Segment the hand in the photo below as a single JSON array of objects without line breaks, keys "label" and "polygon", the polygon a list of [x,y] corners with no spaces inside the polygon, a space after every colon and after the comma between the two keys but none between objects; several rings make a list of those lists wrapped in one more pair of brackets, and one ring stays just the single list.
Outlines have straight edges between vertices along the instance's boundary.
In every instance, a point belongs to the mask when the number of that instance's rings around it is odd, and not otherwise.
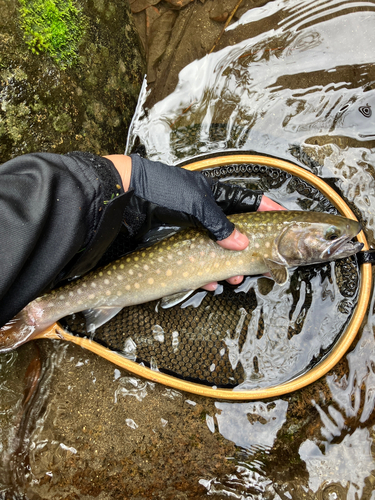
[{"label": "hand", "polygon": [[234,232],[234,224],[228,220],[225,214],[237,213],[257,210],[262,198],[262,192],[224,184],[215,179],[211,179],[200,173],[148,160],[136,155],[128,157],[121,155],[111,155],[106,157],[111,160],[120,173],[123,181],[124,189],[129,188],[129,199],[124,213],[125,225],[132,240],[141,243],[144,236],[150,229],[164,225],[183,227],[205,227],[216,241],[221,241],[229,237]]},{"label": "hand", "polygon": [[[231,235],[227,238],[221,241],[216,242],[224,248],[237,251],[244,250],[248,246],[249,242],[248,238],[244,234],[240,233],[236,228]],[[263,194],[258,210],[259,211],[287,210],[283,207],[264,195]],[[244,277],[240,275],[229,278],[225,281],[233,285],[237,285],[241,283]],[[201,287],[208,291],[213,291],[217,289],[218,283],[217,282],[213,282]]]},{"label": "hand", "polygon": [[[285,210],[285,208],[258,192],[245,189],[238,186],[233,186],[210,180],[198,172],[192,172],[141,158],[135,154],[130,157],[123,155],[110,155],[106,157],[111,160],[121,175],[125,192],[130,188],[134,189],[134,195],[130,205],[130,217],[142,221],[140,227],[129,226],[130,236],[139,238],[143,235],[153,226],[165,223],[179,226],[200,225],[206,227],[215,238],[221,247],[238,251],[245,249],[249,243],[248,238],[237,230],[226,218],[224,214],[238,213],[257,210],[261,211],[272,210]],[[226,280],[231,284],[240,284],[244,276],[236,276]],[[217,288],[217,281],[203,286],[205,290],[212,291]],[[182,196],[175,196],[177,191]]]}]

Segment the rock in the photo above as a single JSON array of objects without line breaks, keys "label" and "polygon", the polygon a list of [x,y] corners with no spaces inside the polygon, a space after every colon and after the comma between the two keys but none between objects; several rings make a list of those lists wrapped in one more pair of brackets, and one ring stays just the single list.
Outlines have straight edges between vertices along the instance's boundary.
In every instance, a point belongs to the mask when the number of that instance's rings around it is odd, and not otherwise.
[{"label": "rock", "polygon": [[175,8],[180,9],[184,7],[193,1],[194,0],[166,0],[171,6]]},{"label": "rock", "polygon": [[141,12],[151,6],[158,4],[161,0],[129,0],[130,7],[132,12],[135,13]]},{"label": "rock", "polygon": [[172,29],[178,15],[174,10],[168,10],[154,21],[151,27],[149,39],[148,50],[147,79],[149,83],[154,81],[156,77],[155,71],[154,69],[156,65],[161,59],[167,47],[171,35]]},{"label": "rock", "polygon": [[[0,24],[0,163],[20,154],[39,151],[63,153],[73,150],[83,150],[103,154],[124,151],[128,127],[134,111],[145,69],[145,60],[126,0],[118,0],[108,5],[102,0],[76,0],[76,16],[73,20],[79,28],[79,34],[75,33],[74,40],[69,39],[62,47],[50,51],[41,31],[34,36],[27,29],[27,15],[35,15],[30,5],[40,3],[44,0],[28,0],[28,7],[24,9],[22,18],[18,0],[0,0],[1,17]],[[70,5],[71,0],[63,0],[62,5]],[[26,0],[22,0],[21,5],[25,5]]]},{"label": "rock", "polygon": [[210,19],[217,22],[224,23],[226,22],[229,16],[237,4],[237,0],[224,0],[221,2],[215,2],[209,14]]}]

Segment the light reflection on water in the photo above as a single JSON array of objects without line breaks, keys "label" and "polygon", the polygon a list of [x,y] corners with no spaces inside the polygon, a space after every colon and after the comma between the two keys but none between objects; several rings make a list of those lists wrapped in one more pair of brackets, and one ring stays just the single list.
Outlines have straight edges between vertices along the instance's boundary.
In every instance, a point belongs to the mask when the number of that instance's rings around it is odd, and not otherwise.
[{"label": "light reflection on water", "polygon": [[[296,144],[322,165],[316,167],[316,173],[324,178],[337,178],[337,186],[349,202],[353,202],[362,213],[370,241],[374,242],[375,221],[373,208],[375,204],[374,168],[375,102],[375,5],[368,1],[295,1],[277,0],[247,13],[227,30],[227,36],[239,33],[237,43],[192,63],[181,72],[178,86],[173,93],[144,114],[141,107],[130,137],[130,146],[137,135],[146,147],[149,157],[171,163],[203,153],[227,149],[254,150],[294,160],[289,146]],[[235,443],[240,452],[233,458],[237,473],[222,477],[196,477],[209,495],[251,499],[370,500],[375,499],[374,462],[375,344],[374,300],[367,323],[355,348],[346,357],[348,365],[345,374],[333,371],[325,378],[329,389],[312,389],[301,403],[297,394],[270,402],[238,403],[215,402],[215,409],[203,419],[201,425]],[[39,421],[31,438],[29,475],[36,491],[39,479],[51,473],[52,463],[63,466],[71,455],[85,455],[79,445],[56,440],[53,426],[44,424],[52,414],[56,427],[67,417],[69,402],[60,401],[57,413],[50,407]],[[22,388],[15,386],[11,366],[17,359],[17,353],[1,356],[0,401],[0,442],[1,466],[12,451],[9,438],[22,398]],[[110,391],[116,406],[120,400],[135,401],[139,412],[155,391],[153,384],[116,373]],[[160,400],[172,402],[179,418],[183,398],[175,391],[165,388]],[[71,367],[63,348],[56,348],[55,366]],[[129,431],[138,432],[142,427],[140,414],[129,418]],[[162,425],[173,425],[173,414],[162,420]],[[297,403],[303,407],[302,413],[295,410]],[[81,369],[73,359],[75,370]]]}]

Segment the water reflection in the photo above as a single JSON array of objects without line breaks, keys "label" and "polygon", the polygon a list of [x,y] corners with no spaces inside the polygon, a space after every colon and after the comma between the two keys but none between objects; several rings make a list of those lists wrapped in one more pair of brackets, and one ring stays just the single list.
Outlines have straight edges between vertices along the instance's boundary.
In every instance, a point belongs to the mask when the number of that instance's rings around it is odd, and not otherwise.
[{"label": "water reflection", "polygon": [[235,404],[220,402],[214,403],[218,411],[215,415],[218,427],[218,431],[226,438],[234,442],[238,446],[247,450],[252,454],[256,450],[262,449],[264,450],[271,449],[275,441],[278,432],[285,422],[288,405],[287,401],[282,400],[278,400],[271,403],[245,403]]}]

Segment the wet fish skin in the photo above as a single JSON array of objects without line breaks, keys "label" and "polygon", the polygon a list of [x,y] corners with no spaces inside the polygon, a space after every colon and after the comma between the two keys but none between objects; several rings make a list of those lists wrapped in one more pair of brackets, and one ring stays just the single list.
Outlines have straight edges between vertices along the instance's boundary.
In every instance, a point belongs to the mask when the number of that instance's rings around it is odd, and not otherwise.
[{"label": "wet fish skin", "polygon": [[81,311],[89,310],[100,311],[99,317],[94,317],[94,322],[98,327],[124,307],[154,300],[186,290],[194,290],[209,282],[222,280],[235,275],[255,275],[269,272],[277,282],[284,283],[288,277],[287,268],[322,262],[352,255],[361,249],[362,244],[349,241],[360,232],[360,223],[341,217],[316,212],[276,211],[239,214],[229,217],[240,231],[248,236],[250,243],[246,249],[239,252],[224,249],[211,240],[203,230],[195,229],[184,230],[156,244],[128,255],[69,284],[31,302],[9,323],[0,329],[0,352],[4,352],[20,345],[65,316]]}]

